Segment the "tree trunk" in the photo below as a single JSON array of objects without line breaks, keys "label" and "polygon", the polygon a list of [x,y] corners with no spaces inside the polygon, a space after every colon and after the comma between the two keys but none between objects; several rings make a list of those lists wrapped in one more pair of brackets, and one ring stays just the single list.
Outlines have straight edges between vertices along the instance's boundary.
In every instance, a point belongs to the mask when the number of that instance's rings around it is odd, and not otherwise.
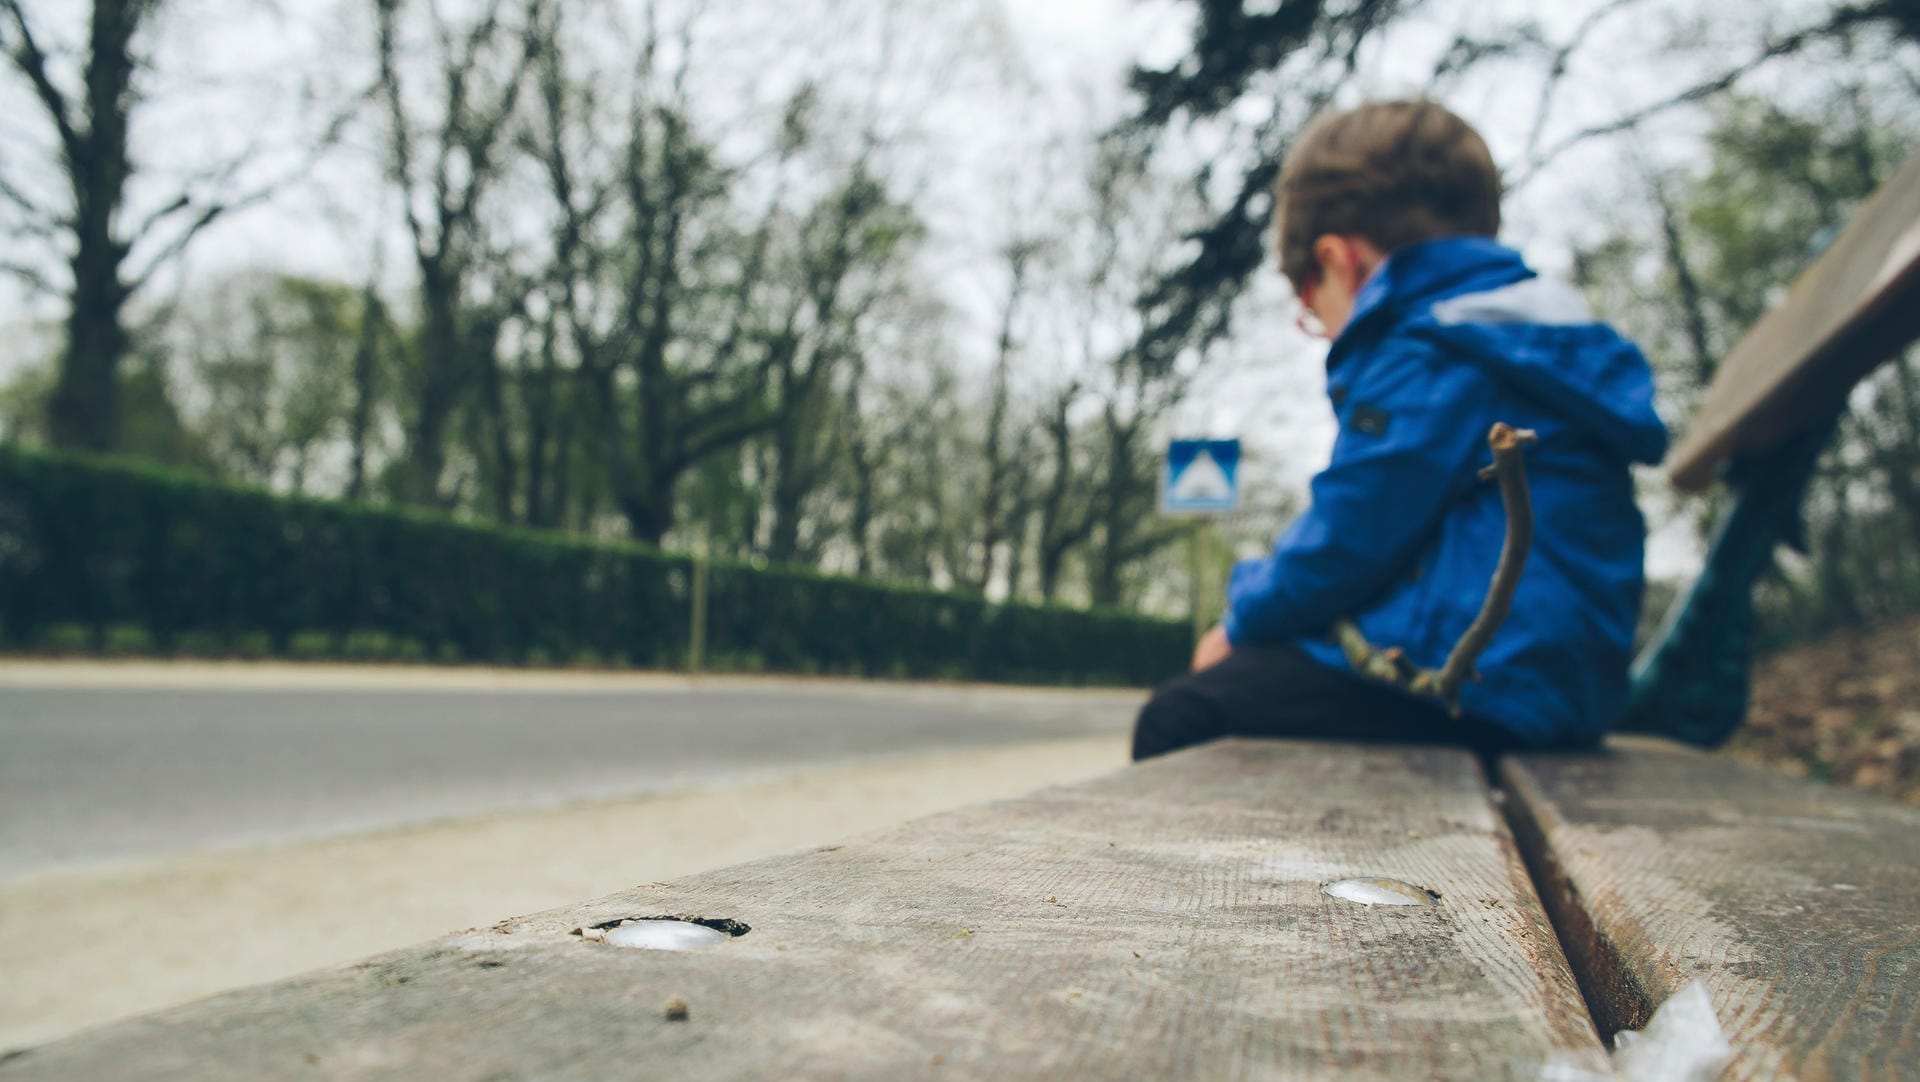
[{"label": "tree trunk", "polygon": [[1823,614],[1853,626],[1861,622],[1862,613],[1856,594],[1860,584],[1849,568],[1854,533],[1848,487],[1850,480],[1844,467],[1835,461],[1825,480],[1833,508],[1816,551],[1816,586]]},{"label": "tree trunk", "polygon": [[1121,423],[1109,408],[1105,424],[1108,446],[1107,474],[1101,501],[1101,543],[1096,555],[1091,584],[1092,602],[1096,607],[1119,607],[1122,602],[1122,572],[1131,531],[1127,513],[1127,489],[1133,470],[1133,439],[1135,434],[1132,427]]},{"label": "tree trunk", "polygon": [[997,565],[998,552],[1004,530],[1004,513],[1005,489],[1010,471],[1004,459],[1004,431],[1009,395],[1009,342],[1003,331],[999,357],[994,372],[985,443],[986,477],[980,507],[981,532],[979,557],[974,576],[975,589],[984,594],[992,582]]},{"label": "tree trunk", "polygon": [[997,342],[985,439],[986,480],[980,506],[981,536],[979,557],[974,576],[974,586],[984,594],[991,583],[997,566],[998,551],[1005,531],[1005,490],[1012,472],[1004,451],[1005,429],[1010,397],[1010,370],[1018,309],[1024,293],[1028,262],[1036,248],[1026,241],[1015,241],[1006,251],[1010,277]]},{"label": "tree trunk", "polygon": [[67,347],[49,405],[49,434],[55,446],[104,452],[114,450],[119,441],[119,370],[130,343],[122,322],[127,292],[118,277],[117,257],[111,238],[101,237],[94,245],[84,244],[71,263],[75,279],[67,325]]},{"label": "tree trunk", "polygon": [[1888,456],[1887,481],[1891,496],[1906,518],[1910,540],[1920,544],[1920,486],[1916,486],[1916,473],[1920,463],[1920,387],[1916,387],[1912,352],[1895,359],[1895,384],[1898,394],[1900,445],[1891,449]]},{"label": "tree trunk", "polygon": [[557,405],[557,383],[558,365],[556,345],[557,328],[554,318],[550,315],[541,325],[540,368],[525,378],[528,389],[523,397],[527,404],[528,424],[526,453],[527,475],[523,521],[532,526],[543,527],[553,522],[548,489],[548,467],[553,441],[554,415]]},{"label": "tree trunk", "polygon": [[1028,552],[1027,538],[1031,515],[1030,510],[1023,508],[1021,511],[1009,516],[1007,569],[1006,574],[1007,589],[1004,600],[1011,602],[1018,600],[1025,572]]},{"label": "tree trunk", "polygon": [[565,419],[554,440],[552,478],[549,486],[550,496],[543,504],[545,510],[544,517],[534,525],[558,529],[566,523],[570,503],[575,497],[575,470],[578,464],[575,458],[581,453],[582,441],[573,434],[572,427],[575,423],[585,426],[588,422],[582,384],[576,377],[562,381],[562,390],[556,416]]},{"label": "tree trunk", "polygon": [[1092,515],[1083,508],[1077,516],[1068,505],[1073,483],[1072,432],[1069,411],[1078,393],[1078,387],[1069,387],[1060,393],[1046,422],[1046,434],[1051,444],[1053,471],[1039,509],[1040,516],[1037,567],[1041,600],[1051,604],[1056,598],[1064,563],[1071,550],[1084,542],[1092,527]]},{"label": "tree trunk", "polygon": [[653,487],[643,493],[630,493],[620,501],[622,513],[627,522],[630,539],[657,548],[673,524],[673,508],[672,504],[673,484],[662,487]]},{"label": "tree trunk", "polygon": [[445,499],[440,488],[445,466],[447,430],[457,406],[465,342],[458,313],[459,283],[441,260],[421,259],[424,323],[420,352],[420,371],[414,415],[408,437],[408,465],[404,493],[408,501],[425,506],[443,506]]},{"label": "tree trunk", "polygon": [[766,557],[774,564],[794,564],[798,551],[799,521],[806,490],[801,454],[802,428],[808,420],[803,404],[795,401],[797,383],[792,351],[788,350],[777,373],[780,390],[781,415],[774,429],[771,466],[772,475],[770,516],[771,521]]},{"label": "tree trunk", "polygon": [[359,333],[352,365],[353,401],[350,418],[351,464],[347,498],[357,501],[365,498],[367,465],[367,447],[370,437],[376,389],[374,385],[380,333],[384,320],[384,313],[377,294],[374,281],[370,278],[363,291]]},{"label": "tree trunk", "polygon": [[1042,602],[1050,604],[1056,600],[1061,576],[1067,551],[1065,549],[1043,546],[1039,555],[1038,569],[1040,594]]},{"label": "tree trunk", "polygon": [[477,337],[470,347],[481,369],[481,384],[493,462],[495,519],[506,525],[515,521],[515,498],[518,486],[518,465],[513,443],[503,376],[498,355],[497,324],[486,333]]},{"label": "tree trunk", "polygon": [[[850,390],[847,396],[848,438],[848,460],[852,473],[852,504],[849,526],[856,555],[856,575],[863,578],[873,575],[872,529],[875,516],[877,457],[867,439],[868,429],[858,407],[857,391]],[[855,385],[866,375],[862,367],[855,374]]]},{"label": "tree trunk", "polygon": [[[54,445],[109,452],[119,444],[119,381],[121,364],[129,346],[122,309],[131,292],[121,277],[128,246],[113,235],[131,165],[128,150],[128,125],[136,60],[131,45],[135,29],[152,5],[100,1],[93,4],[85,78],[85,106],[77,111],[61,100],[65,169],[74,200],[70,226],[74,245],[69,264],[73,280],[67,324],[67,346],[49,405],[49,432]],[[73,128],[75,111],[85,114],[86,129]]]},{"label": "tree trunk", "polygon": [[1717,367],[1716,356],[1710,342],[1704,296],[1688,250],[1680,212],[1662,182],[1655,178],[1650,185],[1660,210],[1665,258],[1676,288],[1676,300],[1679,305],[1691,355],[1689,369],[1694,392],[1702,392],[1711,381]]}]

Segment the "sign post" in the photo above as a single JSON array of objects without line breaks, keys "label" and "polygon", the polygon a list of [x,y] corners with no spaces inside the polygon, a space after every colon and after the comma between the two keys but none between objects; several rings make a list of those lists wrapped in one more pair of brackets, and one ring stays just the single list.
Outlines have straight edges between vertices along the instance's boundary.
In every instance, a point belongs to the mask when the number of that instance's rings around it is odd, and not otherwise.
[{"label": "sign post", "polygon": [[[1241,452],[1239,440],[1175,440],[1169,442],[1161,483],[1160,508],[1163,514],[1209,517],[1231,512],[1240,505],[1238,475]],[[1209,617],[1204,600],[1207,592],[1204,551],[1206,527],[1203,520],[1190,534],[1191,610],[1196,641],[1205,631]]]},{"label": "sign post", "polygon": [[703,671],[708,602],[708,540],[704,533],[693,553],[690,568],[690,615],[688,667],[690,673],[696,675]]},{"label": "sign post", "polygon": [[1189,534],[1190,588],[1191,592],[1190,611],[1194,640],[1198,642],[1208,629],[1208,618],[1204,600],[1208,592],[1208,586],[1205,569],[1203,532],[1205,528],[1204,520]]}]

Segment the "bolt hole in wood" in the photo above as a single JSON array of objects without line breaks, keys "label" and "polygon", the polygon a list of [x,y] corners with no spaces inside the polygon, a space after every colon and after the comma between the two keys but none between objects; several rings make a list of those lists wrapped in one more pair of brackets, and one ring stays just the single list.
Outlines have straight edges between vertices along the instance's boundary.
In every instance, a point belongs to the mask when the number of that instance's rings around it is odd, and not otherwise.
[{"label": "bolt hole in wood", "polygon": [[1323,889],[1327,895],[1347,901],[1369,906],[1383,905],[1392,906],[1433,906],[1443,897],[1436,891],[1393,879],[1368,877],[1344,879],[1327,884]]},{"label": "bolt hole in wood", "polygon": [[609,946],[636,949],[687,951],[713,947],[748,933],[751,926],[737,920],[673,915],[647,917],[624,917],[574,929],[571,934],[581,937],[583,941],[600,942]]}]

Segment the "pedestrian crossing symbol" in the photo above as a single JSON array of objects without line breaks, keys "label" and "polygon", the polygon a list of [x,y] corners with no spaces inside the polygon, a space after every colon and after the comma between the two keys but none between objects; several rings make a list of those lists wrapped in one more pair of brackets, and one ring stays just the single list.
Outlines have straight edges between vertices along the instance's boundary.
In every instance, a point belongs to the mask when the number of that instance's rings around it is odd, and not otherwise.
[{"label": "pedestrian crossing symbol", "polygon": [[1198,514],[1221,513],[1236,509],[1240,503],[1237,473],[1240,457],[1240,444],[1237,440],[1174,440],[1169,443],[1161,485],[1161,511],[1171,514]]}]

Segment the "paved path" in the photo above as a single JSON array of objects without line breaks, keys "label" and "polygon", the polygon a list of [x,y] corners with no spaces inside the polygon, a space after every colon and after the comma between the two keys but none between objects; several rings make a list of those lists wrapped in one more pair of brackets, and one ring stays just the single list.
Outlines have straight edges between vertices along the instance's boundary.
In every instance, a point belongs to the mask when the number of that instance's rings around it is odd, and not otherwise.
[{"label": "paved path", "polygon": [[1032,691],[779,680],[694,682],[670,678],[426,673],[225,666],[148,666],[0,667],[0,877],[103,860],[343,834],[460,816],[608,798],[877,757],[1124,731],[1139,698],[1135,693]]}]

